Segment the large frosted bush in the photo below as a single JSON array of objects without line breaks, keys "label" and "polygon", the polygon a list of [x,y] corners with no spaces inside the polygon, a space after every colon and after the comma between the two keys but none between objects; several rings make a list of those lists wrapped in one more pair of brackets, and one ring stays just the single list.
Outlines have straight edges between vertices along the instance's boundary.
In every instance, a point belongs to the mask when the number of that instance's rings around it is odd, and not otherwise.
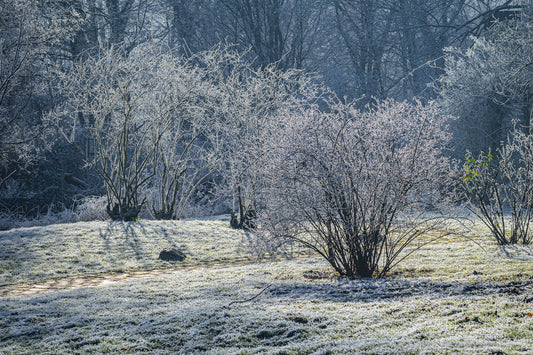
[{"label": "large frosted bush", "polygon": [[298,241],[323,256],[339,274],[351,277],[382,277],[413,251],[414,242],[418,246],[431,239],[426,233],[443,227],[438,207],[439,189],[445,182],[448,163],[442,154],[448,142],[449,138],[444,122],[435,104],[408,103],[385,100],[361,112],[353,104],[331,103],[325,113],[315,107],[287,112],[272,123],[268,157],[264,172],[268,185],[266,191],[267,207],[263,212],[263,228],[269,232],[264,234],[275,240]]}]

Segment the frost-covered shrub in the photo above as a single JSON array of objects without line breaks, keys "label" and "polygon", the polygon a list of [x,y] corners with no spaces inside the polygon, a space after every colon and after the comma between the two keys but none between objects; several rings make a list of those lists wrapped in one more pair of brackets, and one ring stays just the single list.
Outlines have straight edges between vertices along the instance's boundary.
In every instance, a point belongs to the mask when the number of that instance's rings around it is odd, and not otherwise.
[{"label": "frost-covered shrub", "polygon": [[201,58],[209,72],[209,78],[213,79],[215,93],[213,111],[220,118],[217,129],[210,138],[216,149],[219,162],[219,171],[222,183],[217,186],[217,195],[222,198],[232,198],[232,226],[236,228],[254,228],[256,212],[262,207],[261,192],[263,185],[261,169],[264,164],[264,137],[268,130],[269,123],[279,110],[289,110],[319,96],[318,88],[313,82],[312,77],[297,70],[280,70],[276,64],[256,68],[244,58],[242,54],[230,49],[226,49]]},{"label": "frost-covered shrub", "polygon": [[301,109],[299,113],[289,111],[272,121],[272,131],[267,151],[269,162],[263,171],[268,183],[265,193],[267,206],[262,215],[266,219],[262,226],[271,232],[270,237],[298,241],[323,256],[339,274],[351,277],[382,277],[414,250],[405,250],[426,233],[441,227],[443,220],[439,215],[439,186],[445,182],[448,168],[447,159],[441,155],[450,137],[434,102],[425,106],[420,103],[411,104],[385,100],[361,112],[352,104],[333,102],[325,113],[315,108]]},{"label": "frost-covered shrub", "polygon": [[107,220],[109,217],[106,212],[107,200],[107,196],[87,196],[75,202],[74,212],[77,221],[84,221]]},{"label": "frost-covered shrub", "polygon": [[481,152],[476,158],[468,152],[464,162],[458,173],[460,184],[458,191],[458,197],[466,201],[466,207],[473,213],[488,227],[499,245],[522,243],[529,244],[533,236],[530,225],[533,220],[533,137],[517,127],[508,138],[497,150],[495,154]]},{"label": "frost-covered shrub", "polygon": [[490,148],[494,151],[513,129],[512,121],[519,119],[523,125],[528,125],[533,113],[533,72],[530,67],[533,60],[533,6],[525,5],[521,14],[515,18],[497,23],[490,28],[483,37],[473,38],[471,47],[467,49],[453,48],[446,48],[444,73],[438,80],[441,99],[441,103],[448,113],[458,118],[450,122],[456,148],[457,158],[462,158],[467,148],[476,155],[481,151]]},{"label": "frost-covered shrub", "polygon": [[[80,150],[87,162],[104,181],[108,204],[105,208],[112,219],[135,220],[143,208],[149,209],[152,216],[159,219],[180,219],[197,191],[211,181],[220,188],[208,192],[214,194],[216,190],[220,198],[233,197],[233,207],[239,215],[238,224],[242,226],[244,217],[257,208],[257,199],[261,186],[261,177],[255,173],[260,162],[262,136],[265,125],[277,110],[290,107],[298,101],[292,98],[313,91],[315,87],[309,77],[296,70],[281,71],[274,64],[257,70],[236,51],[222,46],[190,57],[179,57],[149,45],[144,45],[128,53],[117,48],[107,49],[74,64],[68,73],[59,73],[58,92],[65,100],[50,113],[49,118],[60,130],[66,139]],[[149,193],[150,203],[142,197],[143,193]]]},{"label": "frost-covered shrub", "polygon": [[7,230],[18,227],[17,221],[21,219],[21,216],[13,213],[9,211],[4,211],[0,212],[0,230]]},{"label": "frost-covered shrub", "polygon": [[105,220],[109,218],[105,210],[107,203],[107,198],[104,196],[87,196],[75,201],[71,208],[61,204],[50,204],[44,212],[38,213],[33,217],[29,217],[25,214],[8,211],[4,211],[0,212],[0,230],[5,230],[14,228],[40,226],[62,223],[73,223],[81,221],[86,221]]},{"label": "frost-covered shrub", "polygon": [[197,175],[204,174],[209,154],[202,149],[206,143],[200,139],[212,125],[208,95],[212,88],[209,80],[205,80],[205,69],[193,64],[193,58],[176,57],[153,46],[146,45],[128,53],[116,48],[106,49],[81,61],[76,61],[67,73],[59,72],[58,92],[65,100],[49,114],[49,118],[60,130],[64,137],[82,153],[86,161],[104,181],[108,204],[104,207],[111,219],[136,220],[145,202],[139,195],[142,190],[151,186],[157,189],[157,198],[152,206],[155,215],[167,219],[180,217],[180,206],[185,204],[191,191],[202,178]]},{"label": "frost-covered shrub", "polygon": [[68,208],[61,204],[50,204],[44,213],[38,213],[32,217],[28,217],[26,214],[6,211],[0,212],[0,230],[6,230],[15,228],[26,227],[43,226],[62,223],[70,223],[77,222],[77,217],[73,210]]}]

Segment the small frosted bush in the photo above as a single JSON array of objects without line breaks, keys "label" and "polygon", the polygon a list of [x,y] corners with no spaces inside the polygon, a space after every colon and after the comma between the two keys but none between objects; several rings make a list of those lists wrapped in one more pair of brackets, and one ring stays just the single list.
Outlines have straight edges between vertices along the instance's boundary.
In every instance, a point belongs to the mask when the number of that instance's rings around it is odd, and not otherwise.
[{"label": "small frosted bush", "polygon": [[74,210],[75,217],[77,221],[85,221],[106,220],[109,218],[106,212],[107,200],[106,196],[87,196],[77,201],[75,205]]},{"label": "small frosted bush", "polygon": [[530,228],[533,217],[533,138],[530,134],[526,134],[521,127],[515,127],[514,131],[498,149],[494,155],[490,153],[481,153],[476,157],[469,153],[466,156],[463,165],[459,168],[458,175],[460,186],[458,190],[458,197],[466,202],[466,207],[474,214],[488,227],[496,241],[500,245],[521,243],[529,244],[533,237],[533,233]]}]

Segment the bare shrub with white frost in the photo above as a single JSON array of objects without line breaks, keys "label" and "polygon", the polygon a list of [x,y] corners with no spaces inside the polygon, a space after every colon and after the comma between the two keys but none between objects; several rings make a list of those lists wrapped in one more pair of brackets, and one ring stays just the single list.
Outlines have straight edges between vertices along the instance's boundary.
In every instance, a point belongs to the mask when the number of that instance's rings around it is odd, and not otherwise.
[{"label": "bare shrub with white frost", "polygon": [[[268,143],[268,164],[262,170],[269,184],[266,190],[267,207],[263,213],[263,228],[268,231],[271,238],[298,241],[323,256],[339,274],[349,277],[382,277],[417,248],[409,247],[422,245],[432,239],[427,233],[444,227],[439,211],[439,188],[446,183],[448,161],[442,154],[450,138],[444,120],[434,102],[426,105],[385,100],[363,111],[357,110],[354,103],[331,102],[328,111],[322,112],[316,107],[287,112],[271,122],[271,133]],[[423,235],[429,238],[421,240]]]},{"label": "bare shrub with white frost", "polygon": [[466,156],[465,161],[458,171],[460,186],[458,190],[458,197],[466,202],[466,207],[482,221],[489,229],[498,244],[502,245],[522,243],[529,244],[533,237],[533,233],[530,229],[531,222],[533,222],[533,136],[525,133],[522,128],[516,127],[505,143],[499,147],[494,155],[482,152],[475,158],[470,152]]},{"label": "bare shrub with white frost", "polygon": [[476,155],[481,151],[495,150],[513,129],[513,121],[520,120],[523,125],[530,125],[530,121],[533,116],[533,72],[530,67],[533,60],[533,5],[524,3],[523,11],[514,18],[495,23],[487,32],[484,37],[473,38],[473,45],[466,50],[459,48],[446,48],[444,74],[438,79],[441,101],[447,112],[459,119],[450,122],[459,159],[468,149]]},{"label": "bare shrub with white frost", "polygon": [[183,214],[189,200],[198,187],[214,171],[215,157],[213,148],[209,142],[210,132],[215,128],[212,105],[212,84],[208,79],[206,70],[193,62],[215,54],[211,52],[203,52],[192,58],[176,58],[169,55],[163,55],[161,60],[157,61],[153,70],[154,87],[143,99],[149,118],[158,122],[162,126],[152,134],[150,143],[155,149],[152,167],[152,177],[148,183],[148,190],[153,192],[151,210],[156,219],[179,219]]},{"label": "bare shrub with white frost", "polygon": [[61,129],[63,135],[83,153],[88,163],[103,179],[107,194],[107,212],[112,219],[136,220],[144,201],[140,199],[140,191],[156,185],[156,201],[152,207],[159,218],[179,218],[181,204],[185,204],[190,192],[200,180],[198,170],[204,169],[203,162],[208,155],[201,152],[201,145],[194,145],[206,125],[206,110],[198,104],[207,85],[203,79],[202,72],[186,59],[173,57],[171,53],[164,53],[152,46],[145,46],[127,54],[119,49],[102,50],[99,54],[75,63],[70,71],[62,73],[58,89],[65,99],[64,103],[49,115]]},{"label": "bare shrub with white frost", "polygon": [[234,225],[238,227],[253,227],[252,219],[258,207],[263,183],[258,171],[263,164],[262,144],[266,125],[277,110],[290,108],[301,104],[305,98],[317,96],[317,90],[310,77],[298,71],[280,71],[274,65],[255,70],[238,52],[226,47],[221,47],[186,58],[176,57],[147,45],[126,54],[117,49],[103,50],[101,54],[74,64],[72,70],[62,75],[59,90],[66,102],[52,113],[51,117],[60,126],[65,137],[79,148],[88,162],[104,180],[108,201],[108,214],[114,219],[134,220],[144,202],[140,194],[147,196],[154,216],[160,219],[179,218],[198,187],[208,179],[211,184],[218,183],[218,197],[232,197],[238,216]]},{"label": "bare shrub with white frost", "polygon": [[202,58],[202,63],[210,74],[210,80],[215,84],[214,91],[213,112],[220,117],[217,130],[210,138],[217,152],[223,184],[219,185],[218,196],[231,196],[233,208],[232,226],[239,228],[253,228],[256,213],[261,207],[261,193],[263,186],[263,180],[260,171],[264,163],[264,139],[269,123],[279,110],[293,108],[303,104],[307,100],[319,96],[318,89],[313,83],[311,77],[297,70],[281,70],[274,64],[258,69],[244,59],[244,55],[230,48],[222,48]]},{"label": "bare shrub with white frost", "polygon": [[106,219],[107,215],[105,211],[108,203],[106,196],[86,196],[76,201],[74,206],[73,211],[76,217],[76,221],[102,221]]}]

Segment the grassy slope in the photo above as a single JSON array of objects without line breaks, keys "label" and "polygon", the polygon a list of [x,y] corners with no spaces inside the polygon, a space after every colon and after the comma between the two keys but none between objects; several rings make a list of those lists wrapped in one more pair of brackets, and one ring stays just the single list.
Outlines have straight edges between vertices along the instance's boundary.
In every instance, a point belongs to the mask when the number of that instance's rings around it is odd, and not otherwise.
[{"label": "grassy slope", "polygon": [[[533,247],[514,247],[503,250],[493,245],[482,250],[473,242],[453,240],[440,242],[427,247],[406,261],[391,278],[380,280],[344,280],[335,278],[322,260],[317,258],[197,270],[176,270],[173,274],[100,287],[5,299],[0,299],[0,353],[99,353],[107,351],[122,353],[152,352],[201,353],[350,353],[358,352],[381,353],[442,353],[447,352],[474,353],[533,353]],[[179,222],[145,222],[134,238],[126,238],[120,230],[112,232],[113,238],[100,238],[100,234],[109,229],[107,223],[64,225],[38,229],[20,229],[0,235],[1,247],[17,242],[12,237],[23,233],[26,251],[41,248],[55,240],[54,248],[69,242],[58,236],[63,232],[74,240],[77,234],[84,234],[87,245],[71,251],[68,245],[48,256],[46,251],[37,253],[33,262],[19,261],[13,276],[3,276],[12,282],[62,275],[60,271],[71,273],[113,269],[117,267],[161,267],[155,260],[157,250],[165,243],[186,249],[193,262],[212,260],[235,260],[243,257],[241,240],[243,236],[227,228],[225,221],[206,220]],[[37,277],[38,267],[32,265],[40,260],[50,264]],[[247,300],[257,295],[266,285],[272,285],[256,298],[247,302],[230,304],[236,300]],[[112,244],[110,248],[93,246],[99,238]],[[72,266],[73,254],[81,261]],[[6,264],[6,253],[0,260]],[[30,265],[30,270],[20,269]]]}]

